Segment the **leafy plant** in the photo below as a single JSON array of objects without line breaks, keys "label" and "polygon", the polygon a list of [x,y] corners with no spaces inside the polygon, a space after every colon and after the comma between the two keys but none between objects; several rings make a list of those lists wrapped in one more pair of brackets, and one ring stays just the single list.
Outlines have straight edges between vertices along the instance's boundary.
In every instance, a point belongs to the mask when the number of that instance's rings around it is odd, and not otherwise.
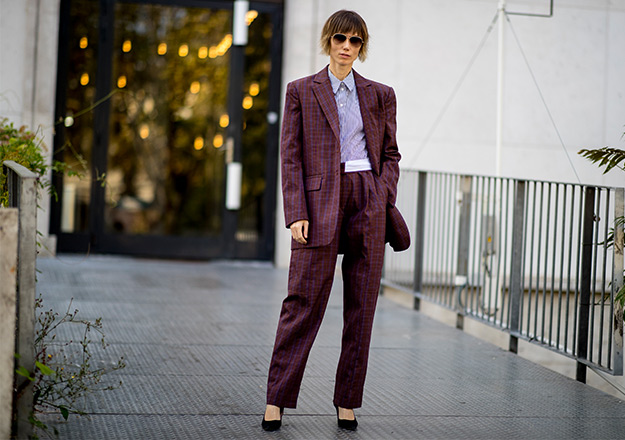
[{"label": "leafy plant", "polygon": [[[51,429],[39,418],[38,414],[51,410],[59,411],[62,417],[67,420],[70,414],[86,415],[78,404],[79,399],[93,392],[111,390],[122,385],[121,381],[115,385],[99,385],[104,374],[121,369],[126,366],[123,356],[111,364],[94,366],[94,349],[105,350],[109,345],[105,340],[101,318],[92,321],[78,317],[78,309],[72,310],[72,298],[63,316],[51,310],[40,311],[38,318],[35,337],[36,367],[32,376],[22,365],[17,368],[16,373],[27,378],[34,383],[34,411],[30,418],[32,424],[47,434]],[[80,334],[80,340],[63,341],[56,336],[58,331],[65,328],[69,330],[68,326],[77,327],[74,332]],[[36,309],[43,308],[41,295],[36,302]],[[54,427],[52,431],[57,436],[58,432]],[[91,339],[95,332],[97,339]]]},{"label": "leafy plant", "polygon": [[[44,176],[50,171],[55,171],[70,176],[82,176],[81,172],[73,170],[64,162],[54,160],[50,166],[47,162],[43,154],[48,150],[40,136],[36,133],[31,132],[24,126],[17,128],[5,118],[0,118],[0,165],[6,160],[10,160],[22,165],[40,176]],[[6,186],[6,176],[2,167],[0,166],[0,206],[8,206],[8,190]],[[39,179],[38,183],[41,189],[47,190],[56,199],[57,195],[52,185],[46,180]],[[84,170],[86,170],[86,163],[82,157],[76,157]]]},{"label": "leafy plant", "polygon": [[[600,168],[605,166],[604,174],[615,168],[625,171],[625,150],[607,147],[596,149],[581,149],[578,153],[592,162],[597,163]],[[625,217],[617,217],[614,225],[603,244],[607,247],[614,246],[615,235],[615,230],[619,228],[622,230],[625,228]],[[615,299],[621,306],[625,306],[625,275],[624,278],[624,283],[616,294]],[[625,246],[625,239],[624,242],[620,244],[622,250]]]},{"label": "leafy plant", "polygon": [[[93,362],[94,347],[104,350],[108,345],[105,341],[101,318],[91,321],[78,317],[78,310],[71,311],[72,300],[63,316],[51,310],[42,311],[37,318],[34,344],[36,353],[35,366],[32,374],[23,366],[17,366],[15,373],[25,377],[33,383],[33,404],[34,410],[29,419],[33,426],[46,434],[50,433],[50,428],[38,417],[43,411],[57,410],[66,421],[70,414],[84,415],[84,411],[77,405],[79,399],[95,391],[110,390],[122,384],[114,386],[101,386],[100,382],[104,374],[126,367],[123,356],[113,364],[94,366]],[[49,166],[44,156],[47,148],[37,133],[32,133],[23,126],[17,129],[5,118],[0,118],[0,164],[7,160],[11,160],[42,176],[52,171],[69,176],[83,177],[81,173],[73,170],[64,162],[54,161]],[[57,330],[68,327],[76,328],[81,336],[78,340],[62,341],[57,338]],[[0,165],[0,208],[8,205],[8,191],[4,169]],[[49,181],[38,178],[38,185],[57,199],[57,194]],[[79,165],[86,171],[86,161],[68,144]],[[36,300],[35,309],[44,308],[40,297]],[[15,390],[18,396],[25,392],[23,388]],[[58,435],[57,428],[52,428],[53,434]],[[93,333],[97,334],[97,340],[92,340]]]}]

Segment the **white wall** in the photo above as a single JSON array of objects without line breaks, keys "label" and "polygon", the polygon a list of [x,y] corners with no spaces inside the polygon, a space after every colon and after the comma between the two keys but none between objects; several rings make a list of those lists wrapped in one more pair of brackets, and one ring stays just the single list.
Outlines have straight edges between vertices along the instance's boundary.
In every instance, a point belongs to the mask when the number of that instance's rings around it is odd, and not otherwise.
[{"label": "white wall", "polygon": [[[365,76],[395,87],[398,101],[398,144],[403,157],[400,167],[474,174],[495,175],[497,27],[491,31],[482,50],[445,113],[441,112],[481,41],[497,11],[498,0],[389,0],[382,3],[375,0],[285,0],[285,20],[283,84],[321,69],[327,62],[317,43],[321,29],[328,15],[341,8],[357,10],[367,22],[371,36],[369,59],[363,63],[356,62],[355,69]],[[510,15],[510,20],[534,74],[566,149],[565,153],[510,28],[506,24],[502,167],[502,176],[577,182],[576,171],[581,182],[624,186],[623,172],[615,170],[605,175],[594,165],[577,155],[579,148],[609,146],[624,148],[625,108],[625,0],[557,0],[552,19]],[[289,234],[283,223],[282,206],[278,206],[276,262],[279,267],[289,265]],[[507,11],[548,13],[549,0],[508,0]],[[442,118],[425,145],[425,140],[441,113]]]},{"label": "white wall", "polygon": [[[18,127],[25,125],[32,131],[40,134],[48,150],[48,161],[50,161],[53,147],[53,131],[56,79],[58,27],[60,0],[0,0],[0,117],[6,117]],[[47,194],[42,194],[38,216],[38,229],[46,238],[49,231],[49,212],[50,200]]]}]

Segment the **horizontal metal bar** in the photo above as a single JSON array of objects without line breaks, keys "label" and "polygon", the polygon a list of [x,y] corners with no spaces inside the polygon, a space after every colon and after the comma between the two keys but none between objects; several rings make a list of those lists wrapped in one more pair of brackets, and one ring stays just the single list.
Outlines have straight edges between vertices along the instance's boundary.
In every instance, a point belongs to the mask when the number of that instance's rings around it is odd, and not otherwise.
[{"label": "horizontal metal bar", "polygon": [[550,18],[553,17],[554,4],[554,0],[550,0],[550,12],[547,14],[531,13],[515,12],[511,12],[505,11],[506,14],[509,15],[525,16],[534,17]]}]

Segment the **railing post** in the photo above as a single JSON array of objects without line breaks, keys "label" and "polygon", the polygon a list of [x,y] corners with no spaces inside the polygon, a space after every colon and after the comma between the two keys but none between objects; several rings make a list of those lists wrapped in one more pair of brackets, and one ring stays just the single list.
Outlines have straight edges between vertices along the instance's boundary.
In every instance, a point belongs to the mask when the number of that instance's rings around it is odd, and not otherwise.
[{"label": "railing post", "polygon": [[414,241],[414,250],[415,254],[413,292],[414,290],[414,309],[418,310],[420,298],[423,287],[423,263],[425,220],[425,212],[427,185],[427,172],[419,171],[418,176],[417,209],[416,216],[415,234]]},{"label": "railing post", "polygon": [[[12,161],[5,161],[3,165],[6,174],[9,191],[9,205],[19,209],[18,232],[17,298],[17,328],[15,344],[16,353],[20,356],[17,362],[32,374],[35,367],[34,336],[35,332],[36,260],[37,250],[36,246],[37,228],[36,222],[37,210],[37,175],[24,167]],[[29,418],[33,410],[33,383],[25,377],[15,375],[15,386],[16,394],[13,402],[15,411],[16,423],[16,438],[29,438],[32,432],[32,427]]]},{"label": "railing post", "polygon": [[[624,273],[625,265],[624,256],[625,236],[624,231],[625,225],[615,225],[614,230],[614,241],[613,250],[614,254],[613,263],[613,274],[612,287],[615,295],[624,285]],[[623,306],[621,301],[614,301],[613,326],[613,370],[615,375],[623,375]],[[625,188],[617,188],[615,191],[615,219],[622,218],[625,216]]]},{"label": "railing post", "polygon": [[[471,213],[472,195],[472,176],[461,176],[460,186],[461,198],[458,238],[458,247],[456,273],[454,284],[456,289],[463,287],[468,288],[468,266],[470,245],[471,227],[470,217]],[[456,324],[457,328],[462,329],[464,322],[464,310],[458,310],[458,314]],[[458,305],[461,303],[458,300]]]},{"label": "railing post", "polygon": [[522,286],[523,268],[523,249],[525,242],[524,231],[526,182],[523,180],[516,181],[515,196],[513,215],[512,247],[509,291],[510,295],[510,305],[509,328],[510,332],[509,351],[516,353],[518,352],[518,338],[520,331],[520,317],[523,294]]},{"label": "railing post", "polygon": [[16,319],[16,278],[18,231],[18,209],[0,208],[0,281],[0,302],[1,306],[0,311],[0,439],[7,439],[11,437],[12,423],[14,366],[15,360],[15,340],[14,336]]},{"label": "railing post", "polygon": [[584,187],[585,193],[583,219],[582,253],[581,258],[581,272],[580,295],[579,313],[577,333],[577,349],[576,358],[578,359],[577,364],[576,379],[581,382],[586,383],[587,366],[583,361],[587,360],[588,350],[589,316],[591,296],[591,285],[593,244],[593,234],[595,218],[594,210],[595,200],[595,187]]}]

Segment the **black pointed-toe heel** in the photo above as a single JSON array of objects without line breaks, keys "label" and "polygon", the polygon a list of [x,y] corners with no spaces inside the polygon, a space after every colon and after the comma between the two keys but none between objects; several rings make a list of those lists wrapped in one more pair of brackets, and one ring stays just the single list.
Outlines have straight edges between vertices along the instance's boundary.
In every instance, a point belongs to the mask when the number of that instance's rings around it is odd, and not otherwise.
[{"label": "black pointed-toe heel", "polygon": [[340,419],[339,417],[339,413],[338,406],[334,405],[337,413],[337,417],[338,427],[342,429],[353,431],[357,430],[358,423],[355,416],[354,420]]},{"label": "black pointed-toe heel", "polygon": [[264,417],[261,424],[262,428],[266,431],[275,431],[281,428],[282,421],[282,417],[284,410],[284,408],[280,408],[280,419],[267,421]]}]

